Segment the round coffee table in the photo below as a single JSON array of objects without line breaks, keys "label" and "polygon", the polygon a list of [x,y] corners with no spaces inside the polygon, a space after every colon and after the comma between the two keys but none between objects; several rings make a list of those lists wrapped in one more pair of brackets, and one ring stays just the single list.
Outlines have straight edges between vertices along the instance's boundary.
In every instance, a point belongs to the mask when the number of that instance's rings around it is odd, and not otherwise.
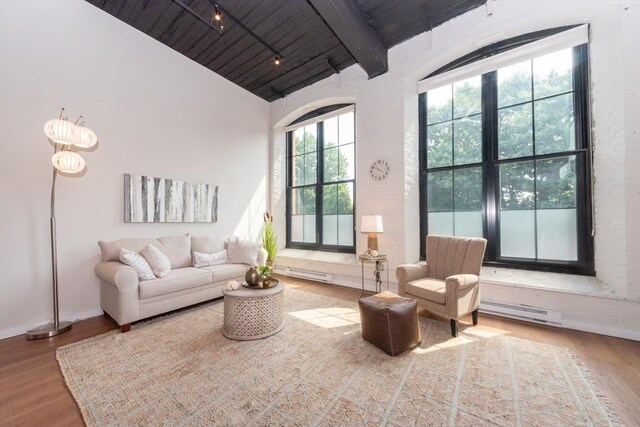
[{"label": "round coffee table", "polygon": [[243,287],[233,290],[223,290],[224,298],[224,322],[222,333],[228,338],[236,340],[253,340],[265,338],[278,332],[284,327],[284,309],[283,294],[284,286],[279,282],[276,286],[265,289],[260,288],[252,289]]}]

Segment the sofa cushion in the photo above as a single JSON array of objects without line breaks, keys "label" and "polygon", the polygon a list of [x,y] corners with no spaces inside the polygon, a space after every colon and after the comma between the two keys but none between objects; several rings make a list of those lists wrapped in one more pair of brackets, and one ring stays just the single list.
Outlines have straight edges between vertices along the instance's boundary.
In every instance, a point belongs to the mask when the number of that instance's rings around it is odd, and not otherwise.
[{"label": "sofa cushion", "polygon": [[166,277],[170,273],[171,269],[171,264],[169,258],[157,248],[153,245],[149,243],[140,253],[148,262],[155,276],[161,278]]},{"label": "sofa cushion", "polygon": [[212,282],[212,273],[204,269],[188,267],[172,270],[165,278],[161,278],[145,281],[140,283],[139,290],[140,299],[144,299],[167,294],[207,284]]},{"label": "sofa cushion", "polygon": [[189,235],[172,236],[157,238],[127,238],[110,241],[99,241],[98,244],[102,250],[101,262],[119,261],[119,250],[123,248],[137,252],[141,252],[149,243],[157,248],[169,258],[172,268],[178,268],[192,266],[191,255],[191,240]]},{"label": "sofa cushion", "polygon": [[444,305],[446,301],[446,288],[445,281],[434,279],[421,279],[423,280],[418,280],[407,283],[405,289],[408,294]]},{"label": "sofa cushion", "polygon": [[192,252],[194,262],[193,267],[203,267],[216,265],[223,264],[227,264],[227,253],[226,249],[221,250],[221,251],[213,253],[202,253],[195,251]]},{"label": "sofa cushion", "polygon": [[234,279],[239,279],[244,280],[245,274],[249,268],[249,265],[239,264],[222,264],[202,268],[202,270],[208,270],[212,275],[212,282],[217,282],[229,280]]},{"label": "sofa cushion", "polygon": [[153,238],[126,238],[110,241],[97,241],[102,253],[101,256],[101,262],[119,261],[119,255],[120,249],[124,248],[132,251],[139,252],[149,244],[152,244],[162,250],[160,240]]},{"label": "sofa cushion", "polygon": [[156,278],[153,272],[151,267],[145,258],[139,253],[125,248],[121,248],[119,252],[119,259],[122,263],[131,267],[135,270],[138,276],[139,280],[151,280]]},{"label": "sofa cushion", "polygon": [[227,251],[228,263],[233,264],[241,264],[256,265],[259,253],[262,246],[258,243],[245,240],[232,240],[230,239],[227,244]]},{"label": "sofa cushion", "polygon": [[192,265],[191,260],[191,241],[190,237],[187,233],[186,235],[160,237],[158,240],[162,246],[158,248],[170,259],[172,269],[185,267],[189,267]]},{"label": "sofa cushion", "polygon": [[193,252],[208,253],[214,253],[219,252],[225,249],[225,244],[226,242],[224,238],[217,237],[203,236],[191,236],[191,249]]}]

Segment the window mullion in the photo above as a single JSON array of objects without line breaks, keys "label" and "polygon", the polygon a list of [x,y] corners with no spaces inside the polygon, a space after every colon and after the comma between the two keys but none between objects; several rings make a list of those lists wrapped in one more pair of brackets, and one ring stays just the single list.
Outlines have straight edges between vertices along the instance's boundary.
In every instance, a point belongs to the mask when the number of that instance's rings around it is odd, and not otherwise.
[{"label": "window mullion", "polygon": [[499,183],[498,168],[496,164],[498,156],[498,120],[497,97],[497,71],[482,75],[482,109],[483,125],[482,130],[484,167],[483,172],[483,193],[484,234],[488,241],[485,258],[489,260],[495,260],[499,251],[499,229],[498,225],[499,207]]},{"label": "window mullion", "polygon": [[292,202],[291,198],[292,196],[292,192],[291,188],[292,184],[292,141],[293,139],[292,132],[286,132],[286,153],[287,163],[286,192],[287,190],[286,201],[285,213],[286,219],[286,242],[287,246],[291,244],[291,221],[292,208],[291,206]]},{"label": "window mullion", "polygon": [[531,103],[531,114],[532,120],[531,124],[532,128],[532,153],[534,157],[533,164],[533,201],[534,205],[533,209],[534,229],[534,249],[535,259],[538,260],[538,225],[537,202],[537,163],[536,158],[537,154],[536,141],[536,116],[535,111],[536,95],[534,81],[534,74],[533,61],[530,61],[531,65],[531,92],[532,96]]},{"label": "window mullion", "polygon": [[324,188],[323,184],[324,170],[324,122],[317,122],[317,138],[316,142],[317,150],[317,156],[316,154],[317,163],[316,172],[317,170],[316,185],[316,245],[321,247],[323,240],[323,231],[322,227],[323,223],[323,219],[322,215],[323,211],[323,192]]},{"label": "window mullion", "polygon": [[574,106],[574,127],[576,138],[576,150],[585,150],[576,154],[576,187],[577,194],[581,194],[585,197],[577,197],[576,206],[578,215],[577,219],[578,245],[578,261],[585,266],[588,270],[593,271],[594,267],[593,228],[591,166],[592,156],[589,131],[590,127],[589,75],[588,58],[589,52],[587,44],[573,48],[573,61],[574,65],[573,74]]},{"label": "window mullion", "polygon": [[420,222],[420,256],[424,261],[426,250],[426,237],[428,232],[427,193],[427,140],[426,136],[427,128],[427,93],[421,93],[418,98],[419,130],[419,187],[420,191],[419,198]]}]

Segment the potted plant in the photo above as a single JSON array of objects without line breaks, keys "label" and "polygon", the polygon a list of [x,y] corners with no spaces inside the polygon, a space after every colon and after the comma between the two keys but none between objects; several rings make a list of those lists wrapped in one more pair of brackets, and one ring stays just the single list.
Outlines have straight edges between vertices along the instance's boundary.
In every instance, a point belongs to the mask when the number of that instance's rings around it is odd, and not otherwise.
[{"label": "potted plant", "polygon": [[273,267],[273,265],[277,250],[277,238],[274,233],[273,228],[273,218],[268,211],[265,211],[263,218],[265,223],[263,235],[262,242],[264,248],[267,252],[267,266]]},{"label": "potted plant", "polygon": [[272,267],[267,265],[263,265],[265,266],[258,266],[257,268],[257,272],[259,275],[262,282],[263,287],[268,287],[271,279],[272,269]]}]

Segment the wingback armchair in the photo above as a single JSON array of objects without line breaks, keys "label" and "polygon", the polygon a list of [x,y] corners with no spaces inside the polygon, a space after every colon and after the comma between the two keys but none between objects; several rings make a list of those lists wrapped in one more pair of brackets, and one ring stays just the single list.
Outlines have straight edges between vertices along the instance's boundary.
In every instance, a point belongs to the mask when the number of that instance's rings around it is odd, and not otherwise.
[{"label": "wingback armchair", "polygon": [[426,236],[426,262],[398,266],[396,272],[398,283],[399,295],[414,299],[427,310],[444,317],[450,319],[451,331],[455,338],[458,333],[458,319],[472,312],[473,325],[478,325],[478,308],[480,304],[480,287],[479,276],[487,241],[482,238],[473,238],[438,236]]}]

